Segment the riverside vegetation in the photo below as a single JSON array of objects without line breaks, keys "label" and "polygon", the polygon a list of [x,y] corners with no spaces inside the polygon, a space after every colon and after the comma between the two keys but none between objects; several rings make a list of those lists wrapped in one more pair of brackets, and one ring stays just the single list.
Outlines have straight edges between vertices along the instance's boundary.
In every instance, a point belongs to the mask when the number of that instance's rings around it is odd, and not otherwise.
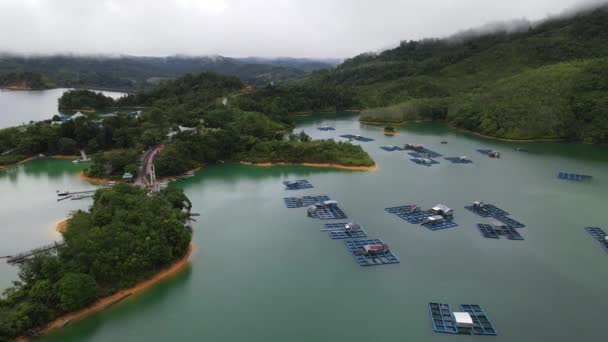
[{"label": "riverside vegetation", "polygon": [[110,295],[150,277],[186,255],[191,239],[191,231],[184,224],[191,205],[187,197],[179,190],[171,188],[150,195],[141,188],[125,184],[119,184],[110,189],[99,190],[95,193],[93,205],[88,212],[78,211],[70,219],[66,230],[62,232],[65,244],[52,253],[39,254],[19,265],[19,280],[14,282],[14,286],[5,290],[0,301],[0,341],[6,341],[22,335],[36,335],[45,325],[64,314],[86,307],[97,299]]}]

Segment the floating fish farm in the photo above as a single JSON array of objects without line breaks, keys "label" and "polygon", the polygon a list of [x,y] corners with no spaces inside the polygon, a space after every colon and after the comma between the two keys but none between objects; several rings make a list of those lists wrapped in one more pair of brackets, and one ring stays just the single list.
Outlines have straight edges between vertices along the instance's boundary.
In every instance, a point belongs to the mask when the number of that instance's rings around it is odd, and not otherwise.
[{"label": "floating fish farm", "polygon": [[513,228],[522,228],[526,225],[506,216],[510,214],[494,205],[477,201],[469,206],[465,206],[465,210],[466,209],[482,217],[486,218],[491,217]]},{"label": "floating fish farm", "polygon": [[333,131],[336,129],[333,127],[327,126],[325,127],[318,127],[318,130],[323,131]]},{"label": "floating fish farm", "polygon": [[325,195],[321,195],[319,196],[314,196],[292,197],[284,198],[284,202],[287,208],[296,208],[307,207],[318,203],[322,203],[326,201],[331,199]]},{"label": "floating fish farm", "polygon": [[438,333],[455,334],[465,334],[486,335],[492,336],[497,335],[496,330],[490,321],[487,315],[479,305],[473,304],[461,304],[459,307],[462,312],[453,312],[449,303],[430,302],[429,309],[433,330]]},{"label": "floating fish farm", "polygon": [[372,245],[386,245],[379,239],[371,239],[369,240],[348,240],[344,242],[346,246],[360,266],[373,266],[382,265],[395,264],[400,262],[397,256],[393,254],[390,250],[375,251],[371,253],[366,253],[366,247]]},{"label": "floating fish farm", "polygon": [[557,177],[560,179],[565,180],[578,181],[582,181],[591,180],[593,176],[566,172],[560,171]]},{"label": "floating fish farm", "polygon": [[367,142],[374,141],[374,139],[361,136],[357,135],[347,134],[345,135],[340,135],[340,137],[348,139],[350,139],[362,142]]},{"label": "floating fish farm", "polygon": [[314,188],[314,186],[307,180],[297,180],[295,181],[284,181],[283,183],[285,186],[285,190],[301,190]]},{"label": "floating fish farm", "polygon": [[317,218],[323,220],[340,219],[344,219],[348,216],[336,205],[324,205],[322,206],[315,206],[315,208],[309,208],[308,212],[308,216],[312,218]]},{"label": "floating fish farm", "polygon": [[401,147],[397,146],[381,146],[380,149],[381,149],[388,152],[401,151],[405,151],[405,149]]},{"label": "floating fish farm", "polygon": [[465,157],[446,157],[444,159],[456,164],[466,164],[473,163],[473,161]]},{"label": "floating fish farm", "polygon": [[500,227],[496,227],[490,224],[478,224],[477,226],[481,234],[484,238],[499,239],[500,236],[504,236],[507,240],[524,240],[520,233],[512,227],[507,225]]},{"label": "floating fish farm", "polygon": [[608,234],[605,233],[601,228],[597,227],[585,227],[585,230],[590,234],[597,240],[600,242],[602,248],[608,253]]},{"label": "floating fish farm", "polygon": [[432,221],[428,219],[432,217],[437,217],[438,214],[433,210],[421,210],[419,206],[415,205],[403,205],[405,206],[400,206],[385,208],[386,212],[393,214],[405,221],[412,224],[420,224],[424,227],[433,231],[456,227],[459,225],[452,219],[451,215],[440,216],[441,220]]}]

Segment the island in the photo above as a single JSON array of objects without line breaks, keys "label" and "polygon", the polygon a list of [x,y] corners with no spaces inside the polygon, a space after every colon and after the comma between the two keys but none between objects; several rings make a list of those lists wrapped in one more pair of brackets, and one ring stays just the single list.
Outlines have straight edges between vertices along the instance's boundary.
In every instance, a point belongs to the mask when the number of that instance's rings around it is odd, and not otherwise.
[{"label": "island", "polygon": [[79,211],[73,214],[62,231],[63,242],[56,244],[52,250],[36,254],[20,263],[19,280],[14,282],[14,286],[6,290],[0,301],[0,340],[10,340],[23,335],[35,336],[74,319],[85,316],[80,311],[91,313],[121,299],[124,293],[131,293],[138,288],[163,278],[169,270],[173,273],[183,266],[190,252],[192,231],[187,224],[190,216],[191,201],[179,190],[170,188],[158,192],[150,193],[140,187],[126,184],[118,184],[111,188],[98,190],[95,194],[93,204],[88,211]]}]

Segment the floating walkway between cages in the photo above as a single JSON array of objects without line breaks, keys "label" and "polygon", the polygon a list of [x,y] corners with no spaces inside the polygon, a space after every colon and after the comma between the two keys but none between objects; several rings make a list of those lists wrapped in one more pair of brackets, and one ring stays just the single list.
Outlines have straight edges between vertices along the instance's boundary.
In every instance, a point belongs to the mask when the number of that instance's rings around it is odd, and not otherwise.
[{"label": "floating walkway between cages", "polygon": [[439,164],[439,162],[433,159],[425,158],[413,158],[409,160],[419,165],[423,165],[428,166]]},{"label": "floating walkway between cages", "polygon": [[296,208],[307,207],[318,203],[322,203],[325,201],[330,200],[329,196],[323,195],[318,196],[314,196],[292,197],[284,198],[284,201],[287,208]]},{"label": "floating walkway between cages", "polygon": [[443,303],[431,302],[429,305],[429,311],[434,331],[439,333],[458,334],[458,329],[454,321],[450,304]]},{"label": "floating walkway between cages", "polygon": [[607,236],[607,235],[601,228],[597,227],[585,227],[585,230],[589,233],[596,239],[599,241],[603,249],[608,253],[608,240],[606,240]]},{"label": "floating walkway between cages", "polygon": [[464,208],[482,217],[486,218],[491,217],[513,228],[522,228],[526,227],[523,223],[506,216],[510,214],[509,213],[491,204],[481,203],[480,204],[468,206]]},{"label": "floating walkway between cages", "polygon": [[505,216],[494,216],[495,219],[513,228],[522,228],[526,227],[524,224],[509,217]]},{"label": "floating walkway between cages", "polygon": [[425,211],[421,210],[418,206],[414,205],[404,205],[406,206],[401,206],[385,208],[385,211],[396,215],[400,218],[412,224],[420,224],[426,221],[427,218],[433,215],[429,210]]},{"label": "floating walkway between cages", "polygon": [[509,226],[505,226],[499,230],[495,229],[492,225],[488,224],[478,224],[477,226],[480,232],[484,238],[498,239],[501,235],[505,236],[508,240],[525,240],[514,228]]},{"label": "floating walkway between cages", "polygon": [[451,220],[443,220],[445,221],[434,223],[423,223],[422,226],[429,229],[433,231],[457,227],[458,225],[457,223]]},{"label": "floating walkway between cages", "polygon": [[307,180],[297,180],[295,181],[284,181],[283,183],[285,186],[285,190],[297,190],[310,189],[315,187]]},{"label": "floating walkway between cages", "polygon": [[330,238],[336,240],[345,239],[362,238],[366,238],[367,236],[366,232],[361,228],[358,229],[350,232],[342,231],[330,231]]},{"label": "floating walkway between cages", "polygon": [[473,321],[472,333],[476,335],[488,335],[493,336],[498,335],[495,328],[490,321],[487,315],[481,307],[481,306],[473,304],[460,304],[460,309],[465,312],[469,313]]},{"label": "floating walkway between cages", "polygon": [[361,136],[357,135],[347,134],[345,135],[340,135],[340,137],[348,139],[356,140],[362,142],[367,142],[374,141],[374,139]]},{"label": "floating walkway between cages", "polygon": [[334,131],[335,129],[334,127],[326,126],[324,127],[318,127],[318,130],[323,131]]},{"label": "floating walkway between cages", "polygon": [[344,242],[347,248],[353,255],[357,263],[361,266],[373,266],[380,265],[395,264],[400,262],[397,256],[392,253],[391,251],[376,253],[373,255],[366,255],[361,252],[365,245],[380,244],[384,243],[379,239],[372,239],[368,240],[348,240]]},{"label": "floating walkway between cages", "polygon": [[558,179],[577,181],[583,181],[592,179],[592,176],[572,173],[560,171],[558,174]]},{"label": "floating walkway between cages", "polygon": [[443,221],[434,223],[429,222],[425,223],[428,218],[435,215],[431,210],[422,210],[416,205],[403,205],[405,206],[390,207],[384,209],[389,213],[394,214],[403,220],[409,223],[414,224],[420,224],[424,227],[433,231],[456,227],[459,225],[451,219],[444,219]]},{"label": "floating walkway between cages", "polygon": [[400,151],[405,151],[405,149],[401,147],[397,146],[381,146],[380,148],[385,151],[389,152]]},{"label": "floating walkway between cages", "polygon": [[442,156],[443,155],[432,150],[426,148],[420,145],[415,145],[407,144],[403,147],[408,150],[411,150],[418,153],[419,154],[428,158],[437,158]]},{"label": "floating walkway between cages", "polygon": [[465,206],[465,210],[466,209],[480,216],[486,218],[488,217],[503,216],[511,215],[502,209],[494,205],[485,203],[482,205],[477,205]]},{"label": "floating walkway between cages", "polygon": [[473,163],[473,161],[467,158],[459,157],[447,157],[443,159],[445,159],[453,163],[458,164],[466,164]]},{"label": "floating walkway between cages", "polygon": [[316,208],[313,212],[309,211],[308,214],[309,217],[316,218],[323,220],[340,219],[346,219],[347,215],[337,206],[333,205],[334,206],[326,206],[322,208]]}]

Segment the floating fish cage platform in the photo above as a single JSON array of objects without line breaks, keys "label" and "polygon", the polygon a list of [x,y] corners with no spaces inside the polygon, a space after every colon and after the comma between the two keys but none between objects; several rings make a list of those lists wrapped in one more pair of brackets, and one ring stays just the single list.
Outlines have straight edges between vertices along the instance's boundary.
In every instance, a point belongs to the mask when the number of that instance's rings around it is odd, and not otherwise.
[{"label": "floating fish cage platform", "polygon": [[347,215],[337,206],[330,206],[322,208],[318,208],[313,212],[309,212],[308,215],[309,217],[316,218],[323,220],[340,219],[346,219]]},{"label": "floating fish cage platform", "polygon": [[447,157],[443,159],[445,159],[453,163],[458,164],[466,164],[473,163],[473,161],[469,159],[464,159],[460,157]]},{"label": "floating fish cage platform", "polygon": [[592,176],[572,173],[560,171],[558,174],[558,179],[577,181],[584,181],[592,179]]},{"label": "floating fish cage platform", "polygon": [[466,209],[480,216],[485,218],[490,217],[501,216],[505,216],[509,215],[509,213],[500,208],[497,207],[491,204],[483,204],[483,206],[477,206],[473,205],[469,206],[465,206],[465,210]]},{"label": "floating fish cage platform", "polygon": [[597,227],[585,227],[585,230],[589,233],[596,239],[599,241],[603,249],[608,253],[608,242],[606,239],[607,235],[601,228]]},{"label": "floating fish cage platform", "polygon": [[331,239],[337,240],[342,239],[365,238],[368,236],[365,231],[361,228],[358,229],[350,232],[342,231],[330,231],[329,235]]},{"label": "floating fish cage platform", "polygon": [[283,183],[285,186],[285,190],[297,190],[310,189],[315,187],[307,180],[297,180],[293,182],[289,181],[284,181]]},{"label": "floating fish cage platform", "polygon": [[417,152],[422,155],[426,155],[429,158],[437,158],[442,156],[442,155],[436,152],[419,145],[411,145],[407,144],[406,143],[405,148]]},{"label": "floating fish cage platform", "polygon": [[348,134],[344,135],[340,135],[340,137],[348,139],[356,140],[362,142],[367,142],[374,141],[374,139],[356,135]]},{"label": "floating fish cage platform", "polygon": [[484,238],[498,239],[501,235],[505,236],[508,240],[525,240],[518,231],[513,228],[509,226],[505,226],[499,230],[494,229],[493,225],[487,224],[478,224],[477,226],[480,232]]},{"label": "floating fish cage platform", "polygon": [[490,321],[487,315],[481,307],[481,306],[474,304],[460,304],[460,308],[463,312],[467,312],[471,317],[473,321],[473,326],[471,332],[476,335],[488,335],[493,336],[497,335],[496,329]]},{"label": "floating fish cage platform", "polygon": [[422,153],[428,155],[429,158],[437,158],[442,156],[443,155],[436,152],[426,148],[422,147],[423,148],[418,148],[416,151],[420,153]]},{"label": "floating fish cage platform", "polygon": [[321,195],[319,196],[315,196],[293,197],[283,198],[285,204],[287,208],[296,208],[307,207],[318,203],[322,203],[326,201],[331,199],[325,195]]},{"label": "floating fish cage platform", "polygon": [[419,165],[423,165],[428,166],[439,164],[439,162],[433,159],[423,158],[413,158],[409,160]]},{"label": "floating fish cage platform", "polygon": [[353,255],[357,263],[361,266],[373,266],[380,265],[395,264],[400,262],[397,256],[390,251],[380,253],[376,253],[373,255],[365,255],[359,252],[362,250],[365,245],[378,244],[384,244],[380,239],[371,239],[369,240],[348,240],[344,242],[347,248]]},{"label": "floating fish cage platform", "polygon": [[421,225],[433,231],[457,227],[458,225],[457,223],[451,220],[443,220],[445,221],[434,223],[424,223]]},{"label": "floating fish cage platform", "polygon": [[430,210],[424,211],[419,209],[419,207],[412,211],[412,209],[416,205],[406,205],[404,206],[385,208],[385,211],[396,215],[400,218],[412,224],[420,224],[426,221],[428,217],[433,216]]},{"label": "floating fish cage platform", "polygon": [[405,149],[401,147],[397,146],[381,146],[380,148],[385,151],[389,152],[400,151],[405,151]]},{"label": "floating fish cage platform", "polygon": [[321,227],[321,231],[330,231],[328,232],[335,231],[344,231],[346,226],[349,223],[345,222],[340,222],[338,223],[330,223],[324,224],[322,228]]},{"label": "floating fish cage platform", "polygon": [[497,215],[498,216],[494,216],[495,219],[507,225],[512,228],[522,228],[526,227],[525,225],[511,218],[510,217]]},{"label": "floating fish cage platform", "polygon": [[[455,319],[450,304],[445,303],[431,302],[429,305],[429,311],[434,331],[438,333],[459,334],[460,332]],[[461,304],[459,307],[461,311],[469,314],[473,323],[472,327],[470,329],[464,328],[462,333],[471,333],[477,335],[495,336],[497,333],[495,328],[484,311],[479,305],[473,304]]]},{"label": "floating fish cage platform", "polygon": [[458,329],[454,320],[450,304],[443,303],[431,302],[429,305],[429,311],[434,331],[439,333],[458,334]]},{"label": "floating fish cage platform", "polygon": [[333,127],[327,126],[325,127],[318,127],[318,130],[323,131],[333,131],[336,129]]}]

